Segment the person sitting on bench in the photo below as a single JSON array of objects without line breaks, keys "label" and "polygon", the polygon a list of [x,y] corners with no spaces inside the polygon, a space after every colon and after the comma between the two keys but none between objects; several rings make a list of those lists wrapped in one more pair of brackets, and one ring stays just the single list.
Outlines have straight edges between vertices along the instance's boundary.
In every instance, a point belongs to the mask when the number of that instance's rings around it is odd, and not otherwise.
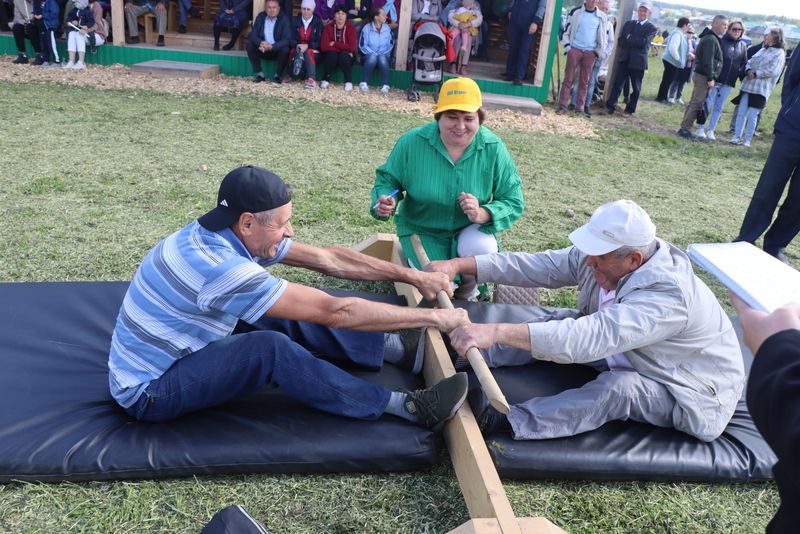
[{"label": "person sitting on bench", "polygon": [[[300,403],[341,416],[374,420],[386,412],[437,430],[454,414],[467,396],[467,377],[461,372],[427,389],[410,392],[392,391],[353,376],[330,362],[355,364],[377,370],[386,360],[417,374],[421,370],[424,344],[419,327],[435,327],[445,332],[468,321],[465,311],[401,307],[350,297],[336,298],[316,289],[280,279],[263,269],[278,262],[352,280],[393,280],[413,284],[431,301],[440,289],[451,293],[447,277],[439,273],[425,273],[386,262],[340,247],[321,248],[293,242],[291,191],[282,179],[264,168],[249,166],[233,169],[220,183],[217,207],[161,241],[146,255],[126,293],[113,332],[109,356],[109,382],[111,394],[130,416],[147,421],[165,421],[254,392],[265,385],[281,388],[284,394]],[[405,329],[397,333],[384,334],[384,330]]]},{"label": "person sitting on bench", "polygon": [[601,372],[583,387],[513,405],[507,417],[492,409],[478,390],[470,400],[483,431],[490,432],[510,426],[514,439],[544,439],[575,435],[598,428],[609,421],[629,419],[662,427],[672,427],[708,442],[722,434],[734,412],[745,383],[742,353],[733,326],[711,290],[694,274],[688,257],[674,246],[656,237],[654,224],[643,209],[630,200],[620,200],[598,207],[588,222],[569,235],[573,247],[536,253],[498,253],[433,262],[428,269],[454,276],[458,273],[476,275],[479,282],[552,288],[578,285],[577,310],[543,311],[542,321],[525,324],[468,324],[449,333],[451,345],[462,356],[470,346],[484,349],[489,366],[522,365],[538,359],[564,364],[583,363],[594,367]]},{"label": "person sitting on bench", "polygon": [[253,79],[257,84],[266,80],[261,62],[261,60],[275,60],[277,64],[273,79],[274,83],[281,83],[283,72],[288,62],[291,34],[291,22],[289,16],[282,13],[279,0],[266,0],[264,11],[257,16],[255,21],[246,46],[246,51],[255,75]]},{"label": "person sitting on bench", "polygon": [[[167,0],[126,0],[124,4],[124,9],[128,30],[129,36],[126,40],[126,44],[137,44],[140,42],[138,34],[138,17],[147,13],[154,13],[156,20],[158,36],[156,45],[160,47],[165,46],[164,37],[167,27]],[[146,19],[145,23],[150,23]]]}]

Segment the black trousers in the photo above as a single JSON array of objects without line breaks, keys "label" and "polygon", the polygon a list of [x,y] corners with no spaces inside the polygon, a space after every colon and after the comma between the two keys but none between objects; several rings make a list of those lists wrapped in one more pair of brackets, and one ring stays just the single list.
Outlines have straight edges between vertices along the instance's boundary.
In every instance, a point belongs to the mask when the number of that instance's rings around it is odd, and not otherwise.
[{"label": "black trousers", "polygon": [[663,60],[664,70],[661,82],[657,94],[656,101],[661,102],[667,101],[669,94],[669,89],[671,85],[677,78],[682,69],[680,69],[667,61]]},{"label": "black trousers", "polygon": [[628,102],[625,108],[625,112],[635,113],[640,95],[642,82],[645,70],[633,69],[629,69],[626,63],[616,63],[617,71],[615,75],[613,87],[606,102],[607,108],[612,109],[616,106],[623,84],[630,77],[631,91]]},{"label": "black trousers", "polygon": [[35,23],[30,23],[25,25],[19,24],[13,24],[12,31],[17,48],[19,53],[25,53],[26,49],[24,39],[27,37],[31,42],[31,44],[36,54],[41,54],[40,28]]},{"label": "black trousers", "polygon": [[352,55],[344,51],[337,52],[326,52],[322,53],[324,69],[323,80],[329,81],[333,72],[337,66],[342,70],[345,82],[349,82],[352,83],[352,73],[353,59]]},{"label": "black trousers", "polygon": [[281,77],[288,62],[289,47],[274,49],[267,52],[262,52],[249,40],[246,47],[247,55],[251,63],[254,73],[258,73],[263,71],[261,60],[277,60],[277,66],[275,76]]},{"label": "black trousers", "polygon": [[[764,237],[763,249],[768,253],[774,255],[781,249],[785,248],[800,231],[800,139],[776,132],[774,141],[749,205],[736,241],[755,242],[765,230],[770,227]],[[789,187],[786,198],[779,210],[776,219],[772,223],[772,217],[788,181]]]}]

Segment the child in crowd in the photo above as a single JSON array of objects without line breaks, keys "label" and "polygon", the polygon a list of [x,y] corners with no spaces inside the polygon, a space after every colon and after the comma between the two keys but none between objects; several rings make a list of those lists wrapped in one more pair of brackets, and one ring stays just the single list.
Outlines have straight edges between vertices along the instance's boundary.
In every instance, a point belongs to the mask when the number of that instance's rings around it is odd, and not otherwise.
[{"label": "child in crowd", "polygon": [[58,66],[60,62],[56,46],[55,33],[59,26],[60,18],[60,8],[57,0],[34,0],[33,4],[34,14],[34,19],[40,30],[40,39],[44,61],[43,65]]},{"label": "child in crowd", "polygon": [[[483,19],[481,11],[476,5],[474,0],[462,0],[462,5],[454,9],[449,13],[448,18],[451,25],[450,32],[453,39],[453,46],[457,48],[460,41],[460,46],[459,55],[460,57],[459,74],[466,74],[466,69],[468,64],[473,41],[473,37],[477,36]],[[450,72],[456,74],[458,61],[451,63]]]},{"label": "child in crowd", "polygon": [[[86,46],[90,39],[90,34],[93,33],[96,26],[93,11],[88,5],[88,0],[74,0],[74,6],[67,15],[67,48],[69,57],[69,61],[64,67],[68,69],[84,69],[85,65],[84,61],[85,57]],[[97,45],[98,36],[94,36],[95,45]],[[77,52],[78,62],[75,61]],[[101,36],[100,41],[104,42]]]}]

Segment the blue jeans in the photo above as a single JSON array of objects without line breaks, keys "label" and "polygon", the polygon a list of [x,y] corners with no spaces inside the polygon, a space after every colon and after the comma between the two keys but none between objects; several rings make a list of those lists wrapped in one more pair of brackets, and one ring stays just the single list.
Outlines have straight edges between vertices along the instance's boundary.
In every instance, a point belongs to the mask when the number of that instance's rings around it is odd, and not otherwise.
[{"label": "blue jeans", "polygon": [[579,106],[576,104],[577,98],[579,82],[577,79],[572,88],[571,99],[571,104],[577,109],[582,109],[585,107],[590,107],[592,103],[592,97],[594,93],[599,72],[601,64],[601,62],[598,58],[594,63],[587,88],[587,92],[584,105]]},{"label": "blue jeans", "polygon": [[268,318],[264,317],[253,326],[241,323],[234,333],[178,360],[159,378],[151,382],[137,401],[126,410],[129,415],[144,421],[165,421],[254,392],[265,385],[282,388],[283,393],[299,402],[323,411],[349,417],[372,420],[377,419],[384,411],[391,393],[384,388],[355,377],[320,357],[343,363],[354,363],[362,367],[378,369],[383,363],[384,334],[327,328],[316,324]]},{"label": "blue jeans", "polygon": [[706,130],[711,131],[715,130],[721,116],[722,109],[727,100],[729,94],[733,88],[732,86],[721,84],[715,84],[715,86],[710,90],[706,100],[706,104],[710,114],[710,117],[705,126]]},{"label": "blue jeans", "polygon": [[761,109],[749,107],[749,93],[742,92],[740,99],[735,128],[734,136],[744,141],[750,143],[756,128]]},{"label": "blue jeans", "polygon": [[[800,139],[776,132],[773,143],[743,221],[736,241],[755,242],[765,230],[769,229],[764,237],[763,248],[767,253],[774,255],[789,244],[800,231]],[[773,223],[772,218],[788,181],[789,186],[786,197],[778,212]]]},{"label": "blue jeans", "polygon": [[178,0],[179,10],[179,26],[186,26],[189,11],[191,10],[192,4],[191,0]]},{"label": "blue jeans", "polygon": [[390,54],[371,54],[363,56],[362,82],[367,82],[375,67],[377,65],[380,74],[382,85],[389,85],[389,75],[390,65],[389,67]]}]

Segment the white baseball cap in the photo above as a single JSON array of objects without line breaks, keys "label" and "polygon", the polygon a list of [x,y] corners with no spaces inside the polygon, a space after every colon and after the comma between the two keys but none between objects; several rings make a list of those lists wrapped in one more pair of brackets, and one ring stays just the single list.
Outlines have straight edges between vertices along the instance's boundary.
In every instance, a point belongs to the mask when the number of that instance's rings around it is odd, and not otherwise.
[{"label": "white baseball cap", "polygon": [[646,246],[656,238],[656,228],[649,216],[643,209],[631,200],[618,200],[603,205],[597,208],[592,215],[588,223],[575,230],[569,236],[570,240],[582,253],[593,256],[599,256],[618,249],[624,246]]},{"label": "white baseball cap", "polygon": [[650,11],[652,12],[653,6],[652,7],[652,2],[649,0],[643,0],[639,2],[639,6],[637,7],[644,7]]}]

